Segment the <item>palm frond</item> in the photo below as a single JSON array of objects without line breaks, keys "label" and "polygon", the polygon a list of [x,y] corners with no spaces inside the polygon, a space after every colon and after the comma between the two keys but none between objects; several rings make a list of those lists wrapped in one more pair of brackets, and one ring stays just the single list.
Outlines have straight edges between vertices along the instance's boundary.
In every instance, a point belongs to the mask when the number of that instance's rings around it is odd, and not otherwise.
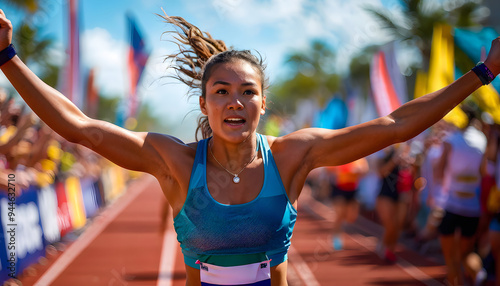
[{"label": "palm frond", "polygon": [[385,11],[372,7],[365,7],[364,9],[370,14],[379,22],[383,29],[385,29],[391,33],[394,38],[399,40],[403,40],[408,38],[411,34],[409,30],[403,26],[399,24],[389,15]]}]

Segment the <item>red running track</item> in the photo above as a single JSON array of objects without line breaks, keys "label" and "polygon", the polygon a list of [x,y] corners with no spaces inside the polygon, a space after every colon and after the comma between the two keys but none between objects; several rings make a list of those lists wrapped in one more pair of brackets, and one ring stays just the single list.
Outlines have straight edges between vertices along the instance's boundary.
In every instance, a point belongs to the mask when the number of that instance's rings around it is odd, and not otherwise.
[{"label": "red running track", "polygon": [[[63,251],[48,258],[44,263],[32,267],[20,280],[24,286],[35,285],[69,285],[73,286],[86,285],[145,285],[180,286],[185,284],[185,277],[183,261],[170,218],[164,232],[161,219],[162,207],[165,201],[157,181],[150,176],[143,176],[130,184],[126,193],[99,215],[82,234]],[[334,251],[331,246],[330,228],[332,213],[331,209],[311,199],[308,193],[304,192],[299,203],[299,214],[292,240],[292,246],[289,253],[289,269],[288,280],[290,286],[308,285],[442,285],[445,275],[445,267],[401,246],[397,250],[398,262],[393,265],[386,264],[375,254],[374,250],[380,234],[376,226],[363,219],[347,229],[345,236],[345,250]]]}]

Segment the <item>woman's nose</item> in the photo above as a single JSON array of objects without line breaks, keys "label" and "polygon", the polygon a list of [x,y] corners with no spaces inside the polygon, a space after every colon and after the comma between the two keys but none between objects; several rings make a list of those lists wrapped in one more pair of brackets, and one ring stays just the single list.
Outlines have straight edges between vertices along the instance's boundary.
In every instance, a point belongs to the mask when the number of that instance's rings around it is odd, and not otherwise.
[{"label": "woman's nose", "polygon": [[238,96],[232,96],[231,99],[230,103],[228,105],[228,109],[236,110],[240,110],[244,107]]}]

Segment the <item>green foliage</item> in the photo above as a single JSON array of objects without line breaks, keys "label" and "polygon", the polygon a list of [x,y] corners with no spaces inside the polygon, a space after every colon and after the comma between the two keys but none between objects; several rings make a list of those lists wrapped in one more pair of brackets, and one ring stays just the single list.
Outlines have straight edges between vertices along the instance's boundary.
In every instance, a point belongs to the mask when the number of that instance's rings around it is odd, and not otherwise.
[{"label": "green foliage", "polygon": [[[169,126],[165,125],[157,116],[155,116],[150,105],[146,103],[142,103],[138,111],[137,118],[137,125],[131,130],[137,131],[141,131],[160,132],[165,133]],[[120,97],[116,96],[104,95],[100,95],[98,100],[97,119],[103,120],[109,122],[114,123],[116,118],[116,112],[122,100]]]},{"label": "green foliage", "polygon": [[157,116],[155,116],[151,107],[149,103],[144,103],[140,106],[137,118],[138,123],[137,126],[134,130],[137,131],[144,131],[164,133],[168,133],[169,126],[165,125],[164,121],[160,120]]},{"label": "green foliage", "polygon": [[99,97],[98,104],[97,117],[98,119],[110,122],[115,122],[116,115],[116,111],[120,103],[120,98],[118,97],[106,96],[100,95]]},{"label": "green foliage", "polygon": [[[50,50],[54,42],[53,38],[42,35],[42,28],[31,24],[30,21],[24,21],[21,25],[14,30],[13,41],[19,56],[28,66],[35,67],[36,72],[40,78],[52,87],[56,87],[57,84],[60,67],[56,65],[54,65],[53,60],[50,54]],[[31,1],[23,1],[27,3]]]},{"label": "green foliage", "polygon": [[[483,19],[478,12],[484,7],[473,0],[463,1],[451,0],[439,5],[430,0],[402,0],[402,6],[403,20],[394,18],[390,11],[372,7],[365,8],[375,19],[379,20],[381,26],[389,31],[394,40],[398,40],[415,46],[420,50],[423,60],[422,64],[424,70],[427,70],[431,52],[433,29],[436,24],[445,23],[457,27],[467,27],[478,26]],[[431,3],[435,6],[433,9]],[[448,10],[445,9],[445,5]]]},{"label": "green foliage", "polygon": [[368,46],[361,51],[357,54],[353,56],[349,65],[349,77],[352,84],[356,86],[361,87],[363,95],[367,96],[369,94],[370,86],[370,69],[371,61],[375,52],[378,50],[378,46]]},{"label": "green foliage", "polygon": [[61,67],[57,65],[55,65],[51,63],[46,63],[43,68],[43,72],[40,77],[42,81],[46,83],[50,86],[55,87],[58,85],[58,81]]},{"label": "green foliage", "polygon": [[17,51],[19,55],[23,60],[24,62],[29,63],[40,61],[46,61],[48,54],[49,49],[53,42],[52,38],[42,38],[40,31],[40,28],[30,25],[25,22],[14,31],[14,39]]},{"label": "green foliage", "polygon": [[[432,39],[434,26],[438,24],[445,23],[454,27],[472,27],[479,26],[480,22],[484,20],[480,12],[483,7],[477,1],[469,0],[463,1],[451,0],[439,3],[431,0],[402,0],[402,14],[400,18],[394,18],[390,11],[371,7],[365,8],[373,17],[379,21],[380,25],[388,31],[394,40],[400,41],[404,45],[417,47],[420,52],[422,57],[422,61],[413,63],[412,70],[419,68],[425,71],[428,70],[431,55]],[[369,66],[364,68],[364,62],[354,57],[351,66],[351,78],[369,78]],[[457,66],[462,70],[468,70],[473,65],[464,53],[455,48],[455,59]],[[407,82],[410,85],[414,83],[415,78],[409,78]],[[369,80],[365,81],[366,86],[365,90],[369,88]],[[414,87],[409,86],[411,91]]]},{"label": "green foliage", "polygon": [[402,3],[403,20],[394,18],[390,11],[372,7],[366,7],[366,9],[373,17],[379,21],[381,26],[390,32],[394,40],[398,40],[404,42],[409,42],[420,50],[424,61],[424,66],[427,67],[430,57],[433,29],[436,24],[441,23],[446,23],[446,12],[442,9],[437,9],[433,10],[428,7],[425,0],[404,0]]},{"label": "green foliage", "polygon": [[[486,16],[481,11],[484,7],[475,1],[472,1],[463,3],[457,7],[453,8],[448,15],[449,23],[453,26],[464,28],[469,27],[476,27],[481,26],[480,22],[484,21]],[[459,1],[451,1],[454,3]]]},{"label": "green foliage", "polygon": [[295,111],[295,104],[298,100],[306,98],[313,98],[317,100],[321,103],[325,101],[340,89],[340,77],[334,70],[335,53],[326,43],[319,41],[313,41],[307,50],[293,52],[288,55],[285,63],[291,70],[289,77],[281,80],[271,88],[272,101],[273,103],[271,110],[276,113],[289,113]]}]

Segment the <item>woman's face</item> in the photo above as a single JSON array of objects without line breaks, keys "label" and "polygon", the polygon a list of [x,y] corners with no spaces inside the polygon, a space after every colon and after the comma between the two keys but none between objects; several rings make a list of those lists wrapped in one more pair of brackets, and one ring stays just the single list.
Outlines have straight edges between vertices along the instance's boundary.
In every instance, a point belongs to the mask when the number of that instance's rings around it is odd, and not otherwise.
[{"label": "woman's face", "polygon": [[206,98],[200,97],[200,106],[202,113],[208,116],[210,125],[215,136],[222,137],[228,141],[236,143],[244,140],[256,131],[259,122],[260,116],[265,113],[265,96],[263,95],[261,78],[259,73],[251,64],[244,60],[237,59],[227,63],[219,64],[213,68],[211,75],[206,84]]}]

